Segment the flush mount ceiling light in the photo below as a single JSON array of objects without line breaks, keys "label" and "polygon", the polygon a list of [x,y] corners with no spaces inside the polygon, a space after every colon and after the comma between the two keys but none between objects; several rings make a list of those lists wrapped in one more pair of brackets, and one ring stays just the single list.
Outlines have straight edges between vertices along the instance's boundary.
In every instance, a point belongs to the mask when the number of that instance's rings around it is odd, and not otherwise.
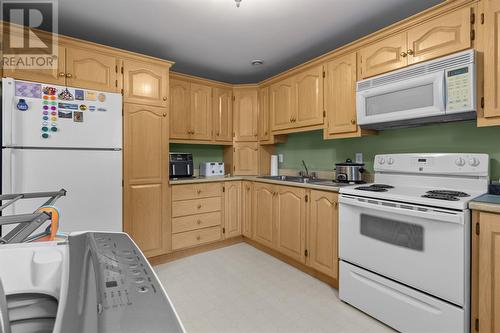
[{"label": "flush mount ceiling light", "polygon": [[257,60],[252,60],[251,63],[252,66],[259,66],[263,64],[263,60],[255,59]]},{"label": "flush mount ceiling light", "polygon": [[234,0],[236,4],[236,7],[239,8],[242,0]]}]

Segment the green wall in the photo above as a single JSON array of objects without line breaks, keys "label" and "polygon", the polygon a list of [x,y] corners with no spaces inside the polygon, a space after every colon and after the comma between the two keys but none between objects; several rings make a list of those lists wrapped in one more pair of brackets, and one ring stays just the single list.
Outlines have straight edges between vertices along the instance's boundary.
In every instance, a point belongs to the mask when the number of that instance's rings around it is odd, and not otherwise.
[{"label": "green wall", "polygon": [[193,154],[193,164],[195,169],[199,169],[199,166],[201,162],[223,161],[223,146],[217,145],[205,145],[183,144],[170,144],[170,152],[185,152]]},{"label": "green wall", "polygon": [[350,158],[354,160],[356,152],[362,152],[367,169],[372,171],[374,155],[385,153],[396,153],[427,152],[431,153],[444,152],[455,152],[486,153],[490,155],[490,177],[494,180],[500,179],[500,127],[477,128],[474,121],[430,125],[422,127],[402,129],[385,130],[374,136],[368,136],[360,138],[329,140],[323,140],[321,131],[290,134],[286,143],[277,145],[277,153],[284,155],[284,162],[280,164],[280,168],[297,169],[302,169],[301,159],[305,160],[309,168],[315,170],[325,170],[332,171],[335,163]]}]

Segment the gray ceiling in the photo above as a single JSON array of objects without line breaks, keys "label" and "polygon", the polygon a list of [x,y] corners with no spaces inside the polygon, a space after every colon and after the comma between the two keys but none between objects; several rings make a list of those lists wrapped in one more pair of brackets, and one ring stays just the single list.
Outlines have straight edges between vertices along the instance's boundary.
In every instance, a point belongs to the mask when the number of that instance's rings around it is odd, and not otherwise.
[{"label": "gray ceiling", "polygon": [[[233,83],[251,83],[260,81],[303,62],[436,4],[442,0],[242,0],[240,8],[236,8],[234,0],[59,0],[59,31],[63,34],[157,57],[175,61],[173,70],[212,79]],[[252,59],[263,59],[264,65],[257,67],[249,65]]]}]

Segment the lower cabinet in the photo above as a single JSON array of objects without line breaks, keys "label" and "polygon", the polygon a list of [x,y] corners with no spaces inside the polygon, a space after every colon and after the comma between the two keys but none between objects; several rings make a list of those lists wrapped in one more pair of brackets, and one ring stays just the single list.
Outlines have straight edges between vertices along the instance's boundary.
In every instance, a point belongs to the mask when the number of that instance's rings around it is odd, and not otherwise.
[{"label": "lower cabinet", "polygon": [[471,322],[471,332],[490,333],[499,332],[500,328],[500,238],[500,214],[473,211],[473,230],[474,230],[472,242],[472,284],[471,311],[472,315]]},{"label": "lower cabinet", "polygon": [[274,237],[273,214],[274,198],[276,194],[275,186],[270,184],[254,182],[253,187],[253,196],[252,201],[253,207],[252,211],[253,229],[253,239],[262,244],[271,248],[274,248]]},{"label": "lower cabinet", "polygon": [[331,192],[311,190],[309,216],[307,233],[308,235],[307,245],[308,255],[308,265],[313,268],[333,278],[338,279],[338,194]]},{"label": "lower cabinet", "polygon": [[241,208],[242,230],[243,236],[251,239],[253,238],[252,223],[252,193],[253,183],[249,181],[242,181],[242,195]]},{"label": "lower cabinet", "polygon": [[242,182],[238,181],[230,181],[225,183],[224,188],[225,188],[224,199],[224,232],[225,238],[229,238],[239,236],[242,234],[242,225],[241,221],[242,209]]}]

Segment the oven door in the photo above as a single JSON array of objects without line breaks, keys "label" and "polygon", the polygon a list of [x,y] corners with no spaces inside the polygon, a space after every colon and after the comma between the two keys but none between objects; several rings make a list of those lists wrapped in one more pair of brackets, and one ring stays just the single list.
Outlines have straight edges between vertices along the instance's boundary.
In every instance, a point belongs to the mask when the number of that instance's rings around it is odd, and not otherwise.
[{"label": "oven door", "polygon": [[358,124],[362,126],[372,124],[392,122],[410,119],[445,115],[445,88],[444,71],[438,72],[407,79],[397,82],[359,91],[356,94],[356,104]]},{"label": "oven door", "polygon": [[361,267],[463,307],[466,293],[465,288],[468,254],[468,239],[470,224],[468,211],[457,211],[413,205],[346,195],[342,195],[339,200],[339,253],[342,260]]}]

